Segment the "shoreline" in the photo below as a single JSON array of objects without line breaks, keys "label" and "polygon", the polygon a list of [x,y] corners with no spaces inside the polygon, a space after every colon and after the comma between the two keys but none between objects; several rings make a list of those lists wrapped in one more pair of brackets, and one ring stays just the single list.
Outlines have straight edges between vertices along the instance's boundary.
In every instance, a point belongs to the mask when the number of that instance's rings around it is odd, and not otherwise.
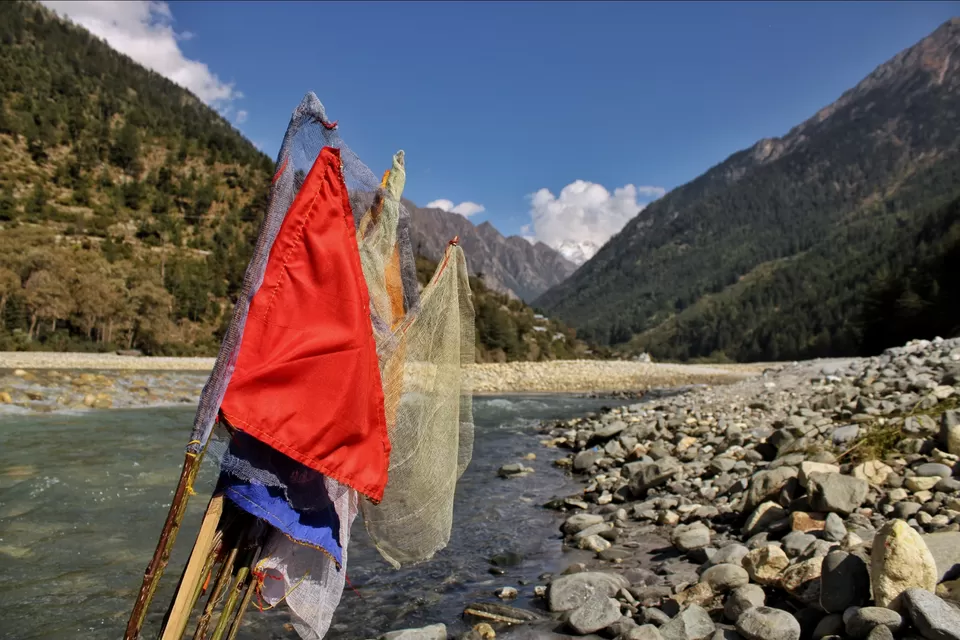
[{"label": "shoreline", "polygon": [[[215,358],[192,358],[125,356],[109,354],[48,352],[0,352],[0,413],[4,405],[13,411],[53,412],[89,408],[100,409],[187,405],[196,403],[214,363]],[[586,394],[596,397],[638,397],[652,389],[675,389],[701,385],[729,384],[760,375],[771,367],[778,368],[780,364],[697,365],[591,360],[558,360],[542,362],[483,363],[465,366],[468,383],[477,397],[518,394]]]},{"label": "shoreline", "polygon": [[[506,573],[499,588],[481,602],[464,603],[467,621],[474,627],[459,640],[487,640],[492,632],[520,638],[599,635],[620,640],[799,640],[803,638],[875,638],[925,640],[960,640],[960,391],[960,340],[915,341],[872,358],[797,362],[732,384],[694,389],[678,395],[617,407],[599,415],[542,423],[538,430],[542,446],[566,451],[555,463],[580,483],[581,492],[563,497],[536,496],[555,512],[570,564],[556,575],[544,574],[536,584],[516,584]],[[444,624],[408,631],[415,640],[446,638]],[[890,634],[868,631],[886,624]],[[505,459],[502,470],[521,465]],[[523,482],[523,473],[503,481]]]}]

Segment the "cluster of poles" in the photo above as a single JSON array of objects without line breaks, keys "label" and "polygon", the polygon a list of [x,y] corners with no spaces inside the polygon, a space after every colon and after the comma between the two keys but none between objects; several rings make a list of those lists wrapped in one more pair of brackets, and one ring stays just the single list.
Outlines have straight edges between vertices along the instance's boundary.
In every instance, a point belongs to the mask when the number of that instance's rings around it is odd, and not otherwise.
[{"label": "cluster of poles", "polygon": [[[159,640],[178,640],[187,637],[197,640],[232,640],[237,637],[244,615],[250,606],[263,576],[256,568],[260,558],[267,528],[262,521],[235,506],[220,493],[215,493],[209,502],[192,550],[164,616],[158,636]],[[154,554],[145,572],[143,582],[125,631],[124,640],[138,640],[151,604],[169,560],[186,512],[187,505],[205,450],[197,454],[187,453],[173,499]],[[196,620],[192,636],[186,635],[192,619]],[[199,607],[205,594],[207,600]]]}]

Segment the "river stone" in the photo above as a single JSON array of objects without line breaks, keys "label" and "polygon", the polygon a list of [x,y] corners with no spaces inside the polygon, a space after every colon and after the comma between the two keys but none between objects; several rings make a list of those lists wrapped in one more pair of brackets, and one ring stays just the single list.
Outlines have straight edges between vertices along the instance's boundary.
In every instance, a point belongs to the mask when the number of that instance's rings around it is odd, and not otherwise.
[{"label": "river stone", "polygon": [[870,600],[871,588],[869,570],[865,561],[857,555],[840,550],[836,550],[829,553],[824,560],[822,566],[820,604],[825,611],[830,612],[840,613],[852,606],[862,606]]},{"label": "river stone", "polygon": [[680,471],[682,465],[675,459],[670,456],[645,464],[637,470],[630,480],[629,487],[634,496],[640,498],[644,496],[649,489],[655,488],[664,484]]},{"label": "river stone", "polygon": [[941,415],[940,434],[940,442],[946,449],[948,453],[955,455],[960,455],[960,410],[951,410],[945,412]]},{"label": "river stone", "polygon": [[595,514],[585,513],[579,513],[568,517],[561,527],[562,531],[567,535],[572,535],[587,528],[604,522],[603,516]]},{"label": "river stone", "polygon": [[714,591],[719,593],[728,591],[742,586],[748,584],[749,580],[749,576],[746,571],[740,565],[726,564],[717,564],[706,570],[701,576],[701,581],[706,582]]},{"label": "river stone", "polygon": [[622,421],[616,421],[595,431],[593,437],[598,440],[608,440],[626,430],[627,424]]},{"label": "river stone", "polygon": [[816,511],[833,512],[847,515],[859,508],[866,498],[869,488],[867,481],[856,478],[839,474],[812,473],[809,479],[810,504]]},{"label": "river stone", "polygon": [[573,469],[576,471],[585,471],[594,465],[597,460],[601,457],[599,451],[585,450],[579,453],[574,457],[573,464]]},{"label": "river stone", "polygon": [[915,493],[925,492],[932,490],[941,479],[938,477],[929,477],[916,476],[912,477],[906,478],[904,484],[907,489]]},{"label": "river stone", "polygon": [[630,629],[624,634],[620,635],[620,640],[662,640],[662,636],[657,628],[650,624],[645,624]]},{"label": "river stone", "polygon": [[782,539],[782,547],[789,557],[796,557],[802,555],[807,548],[818,539],[813,535],[801,532],[791,532]]},{"label": "river stone", "polygon": [[891,467],[878,460],[870,460],[854,467],[852,471],[853,476],[865,481],[874,486],[882,486],[893,471]]},{"label": "river stone", "polygon": [[736,622],[737,631],[747,640],[799,640],[801,636],[801,630],[800,623],[791,615],[785,611],[764,606],[750,609],[743,613]]},{"label": "river stone", "polygon": [[697,522],[690,525],[682,525],[677,527],[671,535],[671,542],[675,548],[683,552],[688,552],[706,547],[710,544],[711,536],[711,532],[703,523]]},{"label": "river stone", "polygon": [[569,625],[580,635],[590,634],[605,628],[615,623],[621,618],[619,602],[615,599],[596,592],[583,604],[572,612],[568,619]]},{"label": "river stone", "polygon": [[902,603],[914,626],[926,640],[960,640],[960,612],[935,595],[925,590],[917,588],[911,588],[904,591],[902,595]]},{"label": "river stone", "polygon": [[790,480],[798,476],[798,470],[792,467],[784,466],[776,469],[760,471],[751,478],[746,498],[745,511],[751,512],[760,504],[777,496]]},{"label": "river stone", "polygon": [[937,569],[938,582],[960,578],[960,532],[953,531],[940,532],[922,535],[923,540],[930,552],[935,562]]},{"label": "river stone", "polygon": [[826,637],[831,636],[841,636],[845,631],[845,625],[842,616],[838,613],[834,613],[822,618],[815,628],[812,635],[812,640],[821,640]]},{"label": "river stone", "polygon": [[878,532],[873,542],[871,561],[871,576],[874,599],[878,606],[892,608],[899,595],[908,588],[917,587],[934,592],[937,580],[937,570],[935,562],[922,537],[903,520],[893,520],[884,525]]},{"label": "river stone", "polygon": [[782,588],[797,599],[810,606],[819,606],[821,587],[821,580],[823,557],[818,556],[802,561],[790,566],[781,573],[780,581]]},{"label": "river stone", "polygon": [[930,462],[919,465],[913,469],[918,476],[929,477],[948,478],[952,476],[952,468],[946,465],[946,464]]},{"label": "river stone", "polygon": [[378,640],[446,640],[447,636],[447,631],[445,625],[441,623],[427,626],[422,628],[405,629],[388,632],[380,636]]},{"label": "river stone", "polygon": [[831,542],[842,542],[848,533],[842,518],[835,513],[831,513],[826,516],[823,537],[824,539]]},{"label": "river stone", "polygon": [[548,595],[548,602],[550,610],[554,612],[571,610],[579,607],[595,594],[601,594],[607,597],[613,597],[619,589],[630,587],[629,582],[622,576],[617,574],[596,572],[583,572],[559,577],[551,583]]},{"label": "river stone", "polygon": [[855,424],[852,424],[835,428],[831,437],[835,445],[844,445],[853,442],[858,436],[860,431],[859,426]]},{"label": "river stone", "polygon": [[710,558],[708,562],[710,566],[722,564],[733,564],[741,567],[743,557],[750,551],[747,547],[738,543],[732,543],[718,549]]},{"label": "river stone", "polygon": [[743,559],[743,565],[752,580],[760,585],[771,586],[778,584],[782,573],[789,565],[789,559],[782,549],[774,545],[768,545],[749,552]]},{"label": "river stone", "polygon": [[760,586],[752,584],[748,584],[737,588],[729,595],[724,606],[724,616],[732,622],[736,622],[745,610],[765,605],[765,594],[763,590]]},{"label": "river stone", "polygon": [[708,612],[700,606],[693,604],[683,610],[666,624],[659,629],[663,640],[708,640],[714,634],[716,627]]},{"label": "river stone", "polygon": [[901,615],[895,611],[881,607],[860,607],[848,617],[845,622],[846,633],[856,639],[865,639],[876,626],[885,626],[892,632],[899,631],[903,623]]},{"label": "river stone", "polygon": [[612,543],[599,535],[595,534],[580,537],[577,541],[577,547],[581,549],[593,551],[598,553],[609,549],[612,547]]},{"label": "river stone", "polygon": [[806,533],[817,531],[822,531],[825,527],[825,520],[823,514],[813,514],[801,511],[795,511],[790,514],[790,525],[791,531]]},{"label": "river stone", "polygon": [[804,488],[808,488],[809,477],[811,473],[840,473],[840,469],[837,465],[815,462],[805,460],[799,464],[799,474],[798,478],[800,485]]},{"label": "river stone", "polygon": [[785,523],[790,513],[775,502],[768,501],[760,504],[754,510],[743,525],[742,532],[745,536],[751,536],[755,534],[775,528],[781,523]]}]

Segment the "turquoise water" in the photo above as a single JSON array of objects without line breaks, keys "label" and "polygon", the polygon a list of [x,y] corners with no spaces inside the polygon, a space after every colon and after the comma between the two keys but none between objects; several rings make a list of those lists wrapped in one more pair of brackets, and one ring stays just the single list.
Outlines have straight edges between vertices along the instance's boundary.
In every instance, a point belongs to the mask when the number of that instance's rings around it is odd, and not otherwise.
[{"label": "turquoise water", "polygon": [[[121,637],[144,569],[154,549],[180,471],[183,449],[193,417],[193,408],[154,408],[37,415],[0,415],[0,639],[113,639]],[[368,543],[360,518],[355,525],[347,576],[355,589],[346,589],[328,638],[370,638],[391,629],[444,622],[455,627],[464,605],[474,600],[494,600],[492,590],[557,569],[563,560],[557,527],[559,516],[539,506],[552,496],[577,491],[571,481],[549,463],[561,453],[541,447],[534,428],[537,419],[570,418],[611,402],[563,396],[478,397],[475,406],[477,430],[473,461],[458,486],[454,533],[451,545],[428,563],[394,571]],[[196,484],[198,496],[191,501],[184,526],[143,637],[153,637],[198,527],[215,478],[214,467],[205,465]],[[249,611],[240,638],[297,638],[283,626],[289,618],[282,606],[272,612]],[[505,481],[495,476],[498,466],[536,452],[535,475]],[[504,550],[520,552],[526,560],[502,576],[490,575],[488,559]]]}]

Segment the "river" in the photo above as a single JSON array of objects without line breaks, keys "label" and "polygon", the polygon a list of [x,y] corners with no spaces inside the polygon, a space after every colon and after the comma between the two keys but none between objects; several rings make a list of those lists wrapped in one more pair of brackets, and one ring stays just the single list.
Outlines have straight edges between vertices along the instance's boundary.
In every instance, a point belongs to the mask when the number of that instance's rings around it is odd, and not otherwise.
[{"label": "river", "polygon": [[[178,475],[194,409],[190,407],[72,411],[67,413],[0,415],[0,640],[119,639],[163,522]],[[562,517],[541,507],[550,497],[577,492],[577,484],[550,463],[563,453],[540,446],[535,427],[539,420],[572,417],[620,402],[561,395],[515,396],[475,398],[476,436],[473,459],[457,488],[454,529],[450,545],[428,562],[399,570],[392,569],[368,542],[360,517],[353,527],[347,587],[327,639],[372,638],[389,630],[445,622],[451,634],[467,629],[459,618],[465,604],[472,601],[497,601],[492,592],[499,587],[535,584],[540,573],[560,570],[572,560],[564,557],[558,527]],[[147,623],[144,638],[153,637],[185,559],[216,476],[214,467],[205,464],[178,543]],[[239,638],[297,638],[283,626],[290,619],[283,605],[269,612],[249,611]],[[530,452],[538,458],[523,463],[537,470],[524,478],[502,479],[495,474],[501,464],[519,461]],[[522,563],[504,569],[505,575],[491,575],[490,557],[507,550],[521,555]],[[530,605],[522,596],[515,606]]]}]

